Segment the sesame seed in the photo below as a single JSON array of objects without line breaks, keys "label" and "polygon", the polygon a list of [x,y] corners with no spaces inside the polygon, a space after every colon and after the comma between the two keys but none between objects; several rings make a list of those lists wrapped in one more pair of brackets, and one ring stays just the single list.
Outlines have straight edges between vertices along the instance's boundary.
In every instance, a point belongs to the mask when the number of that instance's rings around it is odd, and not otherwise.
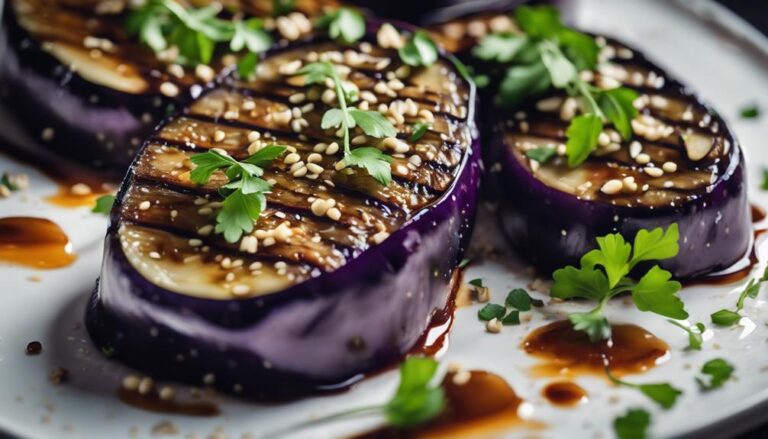
[{"label": "sesame seed", "polygon": [[640,153],[635,157],[635,161],[639,164],[644,165],[649,163],[650,161],[650,157],[648,154],[644,153]]},{"label": "sesame seed", "polygon": [[87,185],[83,183],[78,183],[73,185],[72,185],[70,189],[70,193],[73,195],[80,196],[90,195],[92,192],[91,188]]},{"label": "sesame seed", "polygon": [[335,221],[338,221],[341,217],[341,213],[339,209],[335,207],[331,207],[333,208],[328,209],[326,213],[327,217]]},{"label": "sesame seed", "polygon": [[160,399],[164,401],[169,401],[173,400],[175,396],[175,392],[173,388],[169,386],[165,386],[160,390],[159,395]]},{"label": "sesame seed", "polygon": [[134,375],[128,375],[123,378],[122,383],[122,387],[127,390],[134,391],[138,389],[141,379]]},{"label": "sesame seed", "polygon": [[236,296],[241,296],[250,293],[251,288],[247,285],[241,284],[239,284],[232,287],[232,294]]},{"label": "sesame seed", "polygon": [[652,177],[661,177],[664,173],[664,172],[661,168],[651,167],[647,167],[643,169],[645,173]]},{"label": "sesame seed", "polygon": [[497,318],[493,318],[486,323],[486,331],[490,333],[498,333],[500,332],[502,328],[502,324]]},{"label": "sesame seed", "polygon": [[612,195],[617,193],[621,191],[623,186],[622,180],[612,179],[606,182],[601,188],[601,192],[602,192],[608,195]]},{"label": "sesame seed", "polygon": [[375,244],[379,244],[385,240],[389,235],[390,234],[385,231],[380,231],[372,236],[372,238]]},{"label": "sesame seed", "polygon": [[141,210],[148,210],[151,206],[151,205],[150,201],[146,200],[140,203],[138,207]]},{"label": "sesame seed", "polygon": [[166,81],[161,84],[159,90],[163,95],[170,97],[174,97],[178,96],[179,92],[179,88],[175,84]]},{"label": "sesame seed", "polygon": [[666,161],[662,166],[663,171],[670,173],[673,173],[677,171],[677,167],[678,167],[676,163],[670,161]]},{"label": "sesame seed", "polygon": [[197,230],[197,233],[202,236],[208,236],[213,230],[214,226],[209,224],[201,227]]},{"label": "sesame seed", "polygon": [[226,134],[225,132],[220,130],[216,130],[213,137],[215,142],[220,142],[224,140],[226,136]]},{"label": "sesame seed", "polygon": [[464,384],[468,383],[471,378],[471,372],[467,370],[461,370],[453,375],[452,380],[453,384],[460,386],[464,385]]},{"label": "sesame seed", "polygon": [[154,381],[149,377],[144,377],[146,378],[142,378],[138,386],[138,392],[143,395],[145,395],[152,391],[154,387]]}]

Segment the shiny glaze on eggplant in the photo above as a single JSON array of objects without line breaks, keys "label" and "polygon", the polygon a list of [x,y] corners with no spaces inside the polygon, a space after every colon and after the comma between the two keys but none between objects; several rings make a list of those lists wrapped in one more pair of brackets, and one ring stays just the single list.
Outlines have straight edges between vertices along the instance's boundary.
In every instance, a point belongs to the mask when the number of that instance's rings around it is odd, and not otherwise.
[{"label": "shiny glaze on eggplant", "polygon": [[[215,375],[216,388],[262,399],[280,399],[312,391],[339,389],[384,365],[391,364],[418,344],[432,317],[452,299],[451,277],[470,235],[480,174],[478,137],[474,125],[474,94],[470,83],[460,77],[449,59],[442,56],[435,65],[405,74],[395,50],[380,48],[370,41],[342,48],[320,40],[279,51],[262,61],[256,82],[233,82],[210,90],[159,127],[140,152],[118,196],[106,242],[101,280],[87,312],[88,329],[98,345],[115,351],[118,358],[155,376],[197,383],[210,373]],[[190,156],[216,146],[238,159],[249,155],[248,149],[271,143],[290,145],[306,164],[318,143],[337,141],[333,130],[318,130],[321,115],[329,107],[317,99],[300,116],[309,122],[296,133],[288,120],[274,115],[311,103],[292,104],[287,98],[298,93],[317,95],[303,86],[302,78],[279,73],[291,60],[326,57],[345,65],[345,51],[362,52],[368,60],[352,68],[348,79],[367,92],[399,70],[404,87],[395,93],[375,93],[375,106],[386,113],[405,104],[405,121],[396,125],[399,141],[409,144],[408,153],[393,155],[393,182],[384,188],[358,168],[336,171],[333,164],[342,154],[321,154],[322,174],[294,177],[283,159],[274,160],[263,176],[274,183],[268,206],[256,224],[258,247],[255,252],[227,242],[218,234],[210,233],[221,198],[216,190],[225,180],[219,175],[202,187],[189,182]],[[311,203],[315,198],[334,198],[341,214],[338,219],[312,214]],[[411,125],[424,116],[427,108],[435,119],[430,131],[416,142],[409,141]],[[211,142],[217,129],[225,133],[222,142]],[[157,338],[146,336],[145,327],[156,327]],[[370,139],[368,145],[380,146],[380,140]]]}]

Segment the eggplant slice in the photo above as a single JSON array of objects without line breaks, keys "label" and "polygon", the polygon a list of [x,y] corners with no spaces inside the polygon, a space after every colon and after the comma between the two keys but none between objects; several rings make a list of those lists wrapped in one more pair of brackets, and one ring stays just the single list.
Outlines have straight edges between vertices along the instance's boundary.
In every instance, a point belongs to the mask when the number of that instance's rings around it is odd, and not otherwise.
[{"label": "eggplant slice", "polygon": [[[172,51],[163,60],[124,31],[128,0],[9,0],[5,2],[0,40],[0,102],[30,137],[49,149],[85,164],[122,173],[127,169],[142,143],[162,118],[199,95],[206,84],[214,81],[233,61],[234,57],[218,56],[210,66],[183,68],[170,62]],[[273,30],[278,19],[301,22],[301,39],[311,32],[310,18],[319,16],[326,7],[338,5],[334,0],[298,0],[294,12],[276,19],[267,18],[267,27]],[[241,10],[245,16],[271,17],[273,2],[266,0],[224,2],[227,6]],[[283,36],[275,30],[275,41]],[[284,37],[279,43],[286,44]]]},{"label": "eggplant slice", "polygon": [[[633,140],[622,142],[616,130],[606,129],[597,150],[581,165],[570,169],[565,156],[565,130],[579,103],[563,94],[551,94],[512,114],[508,112],[498,124],[493,137],[498,141],[491,150],[494,157],[488,167],[499,190],[501,226],[515,249],[544,273],[578,261],[581,256],[594,247],[596,237],[617,231],[630,238],[639,230],[678,223],[680,230],[680,250],[678,256],[660,264],[677,278],[690,278],[726,269],[745,257],[752,238],[743,155],[736,139],[723,120],[694,94],[636,51],[618,42],[598,37],[601,47],[601,64],[592,81],[600,87],[610,88],[622,85],[636,90],[640,95],[634,106],[639,109],[638,117],[632,121]],[[557,149],[555,159],[542,163],[529,159],[525,152],[541,146]]]},{"label": "eggplant slice", "polygon": [[[436,311],[449,304],[452,274],[467,243],[473,221],[480,173],[479,142],[474,122],[474,87],[443,54],[433,66],[417,69],[402,65],[395,50],[382,48],[370,41],[343,47],[322,39],[275,52],[262,61],[255,82],[230,82],[210,89],[159,127],[145,143],[124,182],[112,212],[100,281],[87,311],[87,327],[98,346],[127,363],[154,376],[200,384],[212,384],[225,391],[262,399],[284,398],[338,386],[398,359],[415,346]],[[342,157],[324,146],[337,141],[334,130],[320,130],[320,118],[329,107],[321,98],[325,87],[303,87],[303,77],[289,75],[309,60],[332,60],[360,90],[361,101],[397,120],[398,143],[409,151],[393,154],[391,185],[383,187],[360,169],[336,171],[333,164]],[[189,182],[190,156],[217,146],[239,160],[266,142],[290,145],[300,157],[300,165],[277,158],[263,176],[274,184],[267,206],[251,236],[233,245],[211,231],[221,199],[216,189],[226,180],[221,175],[202,187]],[[317,199],[334,200],[339,214],[313,214],[312,204]],[[409,141],[414,122],[433,119],[430,130],[416,142]],[[298,177],[292,174],[311,159],[323,170]],[[393,140],[369,139],[368,145],[382,148]]]}]

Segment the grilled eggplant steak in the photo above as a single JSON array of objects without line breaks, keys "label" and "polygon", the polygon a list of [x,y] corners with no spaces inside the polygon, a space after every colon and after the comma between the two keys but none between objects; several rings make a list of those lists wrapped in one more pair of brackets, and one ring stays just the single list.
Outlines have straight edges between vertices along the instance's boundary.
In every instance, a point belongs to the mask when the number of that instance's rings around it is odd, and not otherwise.
[{"label": "grilled eggplant steak", "polygon": [[[636,90],[640,96],[633,104],[640,112],[632,122],[633,138],[623,142],[617,132],[608,128],[600,138],[598,149],[581,165],[570,168],[565,157],[565,131],[571,118],[579,112],[577,102],[563,94],[551,94],[512,114],[498,124],[494,137],[499,142],[491,149],[494,158],[489,166],[501,191],[500,222],[512,245],[545,273],[568,264],[572,264],[593,247],[596,237],[615,231],[631,238],[638,230],[678,223],[680,231],[680,250],[678,256],[660,264],[677,278],[689,278],[728,268],[745,256],[752,237],[743,155],[737,141],[723,120],[684,86],[636,51],[615,41],[608,41],[602,48],[601,59],[605,60],[594,74],[594,83],[603,89],[622,85]],[[542,146],[554,147],[558,154],[551,160],[541,163],[528,157],[527,152]]]},{"label": "grilled eggplant steak", "polygon": [[[114,170],[122,174],[128,167],[142,143],[162,118],[200,94],[205,84],[213,82],[228,60],[217,55],[211,65],[183,68],[175,63],[172,49],[160,57],[126,32],[127,2],[116,0],[7,0],[3,16],[3,28],[0,32],[0,102],[32,139],[38,139],[43,146],[86,164]],[[301,28],[301,32],[290,37],[300,38],[312,31],[308,17],[320,16],[323,8],[337,4],[331,0],[316,1],[297,1],[295,11],[275,20],[295,21],[293,28]],[[243,2],[224,2],[248,16],[271,16],[273,1],[259,0]],[[276,30],[275,40],[286,37]]]},{"label": "grilled eggplant steak", "polygon": [[[478,136],[474,124],[474,91],[471,83],[460,76],[450,59],[441,55],[434,65],[417,69],[402,65],[395,50],[382,48],[371,41],[347,46],[319,40],[276,52],[262,61],[257,80],[214,87],[161,125],[146,141],[123,184],[111,218],[100,281],[87,312],[87,324],[95,343],[124,361],[155,376],[191,382],[213,384],[224,390],[266,400],[339,385],[396,359],[412,349],[429,324],[431,316],[451,300],[451,278],[471,231],[480,172]],[[304,86],[304,75],[294,75],[301,66],[316,60],[332,60],[340,73],[359,88],[359,108],[377,109],[393,121],[398,137],[365,139],[357,127],[352,136],[391,153],[393,182],[384,187],[360,168],[335,169],[341,157],[336,129],[320,130],[322,113],[337,105],[326,86]],[[217,191],[226,178],[220,173],[202,187],[190,182],[190,156],[217,147],[239,160],[266,144],[290,145],[290,153],[272,162],[262,177],[274,184],[253,232],[233,245],[212,230],[222,200]],[[411,129],[419,120],[432,126],[418,141],[411,141]]]}]

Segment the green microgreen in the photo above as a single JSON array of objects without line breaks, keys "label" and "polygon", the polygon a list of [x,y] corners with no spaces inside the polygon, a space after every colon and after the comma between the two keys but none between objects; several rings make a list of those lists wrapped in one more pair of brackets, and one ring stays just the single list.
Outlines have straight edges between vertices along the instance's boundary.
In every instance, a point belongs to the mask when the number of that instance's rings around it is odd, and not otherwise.
[{"label": "green microgreen", "polygon": [[478,311],[478,318],[483,321],[488,321],[494,319],[502,319],[506,313],[506,309],[503,305],[488,303],[482,308]]},{"label": "green microgreen", "polygon": [[759,278],[752,278],[744,289],[740,294],[737,300],[735,310],[723,309],[716,311],[710,315],[712,323],[721,326],[731,326],[735,324],[741,319],[741,315],[739,313],[743,308],[747,298],[753,299],[757,298],[761,287],[764,282],[768,281],[768,267],[767,265],[762,274]]},{"label": "green microgreen", "polygon": [[481,278],[475,278],[477,279],[473,279],[468,282],[471,285],[476,287],[481,288],[484,286],[483,281]]},{"label": "green microgreen", "polygon": [[110,213],[111,209],[114,204],[115,200],[115,196],[111,194],[106,194],[108,195],[103,195],[96,199],[95,206],[90,210],[94,213],[98,213],[106,215]]},{"label": "green microgreen", "polygon": [[721,387],[731,376],[735,369],[732,365],[722,358],[708,360],[702,367],[701,374],[705,376],[696,377],[697,382],[702,390],[707,391]]},{"label": "green microgreen", "polygon": [[624,381],[613,375],[608,367],[605,367],[606,373],[610,380],[614,383],[621,386],[637,389],[642,393],[665,409],[669,409],[673,407],[677,399],[683,392],[668,383],[657,383],[637,384]]},{"label": "green microgreen", "polygon": [[464,258],[459,262],[458,267],[459,269],[463,269],[467,267],[471,262],[471,259],[467,258]]},{"label": "green microgreen", "polygon": [[562,299],[579,297],[596,300],[599,304],[587,313],[573,313],[568,316],[575,329],[586,332],[592,341],[610,338],[610,325],[603,313],[603,309],[610,299],[622,293],[630,293],[636,307],[641,311],[648,311],[675,319],[684,319],[688,317],[683,303],[676,294],[682,286],[679,282],[671,280],[671,273],[655,265],[647,271],[637,280],[628,274],[640,263],[671,258],[678,254],[679,248],[678,243],[679,233],[677,224],[672,224],[665,231],[659,228],[649,231],[644,229],[639,231],[635,237],[633,245],[628,244],[620,234],[610,234],[597,238],[598,248],[587,253],[581,258],[580,267],[569,266],[556,270],[553,274],[554,282],[551,291],[551,296]]},{"label": "green microgreen", "polygon": [[632,105],[639,95],[633,90],[622,87],[605,90],[596,87],[581,79],[579,71],[596,69],[599,49],[594,38],[569,28],[562,24],[557,10],[549,6],[524,6],[516,9],[515,19],[523,34],[499,33],[490,34],[483,38],[473,51],[474,56],[483,60],[509,65],[499,87],[499,103],[513,109],[527,100],[538,97],[553,88],[565,90],[569,95],[581,99],[584,104],[584,113],[573,118],[567,130],[566,152],[570,167],[578,166],[597,148],[599,135],[607,122],[611,123],[625,141],[632,137],[631,120],[637,116],[637,109]]},{"label": "green microgreen", "polygon": [[438,58],[438,52],[437,47],[427,32],[420,30],[413,33],[403,46],[398,51],[400,58],[405,64],[416,67],[429,66],[436,62]]},{"label": "green microgreen", "polygon": [[[226,45],[231,52],[239,52],[245,48],[251,55],[261,53],[271,46],[273,38],[263,29],[263,20],[256,18],[238,21],[225,20],[217,17],[220,11],[220,6],[212,5],[200,8],[186,7],[173,0],[149,0],[140,7],[130,12],[126,22],[126,30],[156,52],[161,52],[172,46],[178,48],[179,56],[176,62],[188,65],[209,64],[218,45]],[[243,77],[248,77],[252,73],[244,74],[244,66],[239,66],[238,71]],[[251,66],[255,70],[255,63],[251,62],[244,64]]]},{"label": "green microgreen", "polygon": [[760,117],[760,108],[755,104],[753,104],[742,108],[740,112],[741,118],[746,119],[754,119]]},{"label": "green microgreen", "polygon": [[4,186],[10,191],[16,191],[20,190],[20,187],[11,180],[13,180],[10,174],[6,172],[0,177],[0,185]]},{"label": "green microgreen", "polygon": [[296,9],[296,0],[272,0],[272,15],[276,17],[276,16],[285,15],[292,12]]},{"label": "green microgreen", "polygon": [[650,413],[643,409],[634,408],[628,410],[625,414],[614,419],[613,425],[615,433],[619,439],[644,439],[648,437],[648,431],[651,421],[651,417]]},{"label": "green microgreen", "polygon": [[422,138],[425,133],[430,129],[430,125],[428,123],[419,121],[413,125],[412,132],[410,137],[410,141],[415,142]]},{"label": "green microgreen", "polygon": [[542,164],[546,163],[556,155],[557,151],[555,147],[547,146],[540,146],[526,151],[525,154],[529,159],[536,161]]},{"label": "green microgreen", "polygon": [[689,344],[687,349],[692,350],[696,350],[700,351],[702,349],[703,339],[703,333],[705,332],[706,328],[703,323],[696,323],[695,325],[689,326],[684,325],[680,322],[675,320],[667,320],[672,324],[678,327],[683,330],[688,334],[689,338]]},{"label": "green microgreen", "polygon": [[348,44],[354,43],[362,38],[365,33],[365,21],[362,14],[357,10],[345,7],[341,7],[326,14],[319,18],[315,23],[315,27],[319,29],[328,29],[329,36],[336,41]]},{"label": "green microgreen", "polygon": [[762,171],[762,180],[761,189],[766,190],[768,190],[768,168],[764,168]]},{"label": "green microgreen", "polygon": [[220,187],[219,192],[224,198],[222,209],[217,213],[215,232],[223,234],[226,241],[232,243],[238,242],[244,233],[249,233],[253,230],[254,224],[266,206],[266,194],[270,192],[272,186],[265,180],[260,178],[264,172],[263,167],[285,152],[286,147],[278,145],[267,145],[242,161],[238,161],[233,158],[218,151],[214,150],[196,154],[191,157],[191,161],[196,165],[189,175],[192,182],[199,184],[204,184],[208,182],[214,173],[223,170],[228,182]]},{"label": "green microgreen", "polygon": [[322,129],[341,128],[344,155],[343,159],[344,165],[357,167],[367,171],[369,175],[382,185],[387,186],[391,181],[391,157],[375,147],[359,147],[354,149],[350,149],[350,131],[358,126],[366,135],[376,138],[392,137],[396,135],[397,131],[390,121],[377,111],[362,110],[348,105],[348,100],[350,101],[356,97],[350,95],[349,88],[341,78],[332,63],[326,61],[307,64],[296,73],[305,76],[305,85],[324,83],[327,78],[333,82],[339,108],[330,108],[323,116],[321,123]]},{"label": "green microgreen", "polygon": [[[478,318],[483,321],[488,321],[495,318],[501,321],[502,325],[516,325],[520,324],[520,312],[530,311],[533,306],[539,307],[544,305],[542,301],[531,297],[525,289],[517,288],[508,292],[508,294],[503,305],[491,303],[486,304],[483,308],[478,311]],[[483,287],[482,279],[475,279],[469,283],[477,287]]]}]

